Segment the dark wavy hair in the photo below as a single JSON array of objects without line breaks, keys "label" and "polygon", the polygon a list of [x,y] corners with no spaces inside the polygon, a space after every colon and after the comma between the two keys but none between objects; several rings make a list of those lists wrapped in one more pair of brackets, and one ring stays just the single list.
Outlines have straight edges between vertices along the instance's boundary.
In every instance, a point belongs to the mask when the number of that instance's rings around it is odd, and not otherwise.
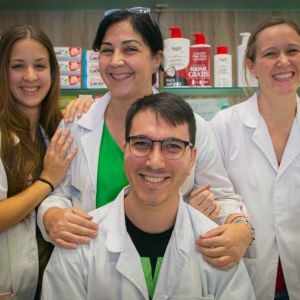
[{"label": "dark wavy hair", "polygon": [[[140,34],[143,39],[145,43],[150,49],[153,56],[159,52],[159,51],[163,51],[163,38],[159,27],[157,24],[149,14],[132,13],[124,9],[104,17],[102,21],[100,22],[92,47],[94,51],[99,51],[105,35],[108,29],[114,24],[124,21],[129,21],[135,31]],[[152,76],[152,84],[156,83],[156,77],[155,72]]]}]

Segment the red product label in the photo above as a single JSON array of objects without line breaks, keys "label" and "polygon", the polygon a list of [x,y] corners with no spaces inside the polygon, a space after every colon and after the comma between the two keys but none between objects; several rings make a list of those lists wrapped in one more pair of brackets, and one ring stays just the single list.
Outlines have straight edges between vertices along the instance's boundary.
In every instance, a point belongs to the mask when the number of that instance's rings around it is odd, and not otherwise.
[{"label": "red product label", "polygon": [[70,57],[75,57],[80,55],[81,48],[79,47],[69,47],[69,51]]},{"label": "red product label", "polygon": [[190,47],[190,63],[186,69],[188,85],[191,86],[211,86],[211,47],[204,47],[198,46],[200,47]]},{"label": "red product label", "polygon": [[180,70],[176,70],[175,67],[169,67],[164,73],[164,85],[167,86],[187,86],[188,84],[187,80],[186,79],[186,68]]},{"label": "red product label", "polygon": [[75,85],[80,83],[80,77],[81,79],[80,75],[71,75],[73,76],[69,76],[69,84],[71,85]]},{"label": "red product label", "polygon": [[77,61],[75,62],[69,62],[69,67],[70,71],[75,71],[80,70],[80,68],[81,62]]}]

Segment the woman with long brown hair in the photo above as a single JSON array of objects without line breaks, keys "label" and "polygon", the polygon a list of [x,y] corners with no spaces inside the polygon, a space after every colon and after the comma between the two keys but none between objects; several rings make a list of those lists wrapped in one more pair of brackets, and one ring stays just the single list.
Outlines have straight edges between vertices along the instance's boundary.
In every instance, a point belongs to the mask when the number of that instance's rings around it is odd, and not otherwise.
[{"label": "woman with long brown hair", "polygon": [[34,299],[45,266],[51,253],[52,247],[42,239],[40,232],[36,225],[36,208],[47,195],[60,183],[77,151],[76,147],[71,147],[73,139],[68,130],[56,129],[61,118],[58,103],[60,89],[59,80],[59,70],[52,44],[47,36],[41,31],[31,26],[15,26],[2,34],[0,41],[0,204],[0,298],[5,296],[9,299]]}]

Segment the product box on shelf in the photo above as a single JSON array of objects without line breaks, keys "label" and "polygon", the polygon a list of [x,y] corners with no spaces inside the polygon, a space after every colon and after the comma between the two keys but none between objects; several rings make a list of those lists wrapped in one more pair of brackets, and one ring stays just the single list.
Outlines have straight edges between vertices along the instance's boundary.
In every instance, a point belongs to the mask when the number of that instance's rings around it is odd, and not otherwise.
[{"label": "product box on shelf", "polygon": [[84,76],[83,79],[83,88],[89,89],[102,88],[106,88],[106,86],[99,74],[97,75],[99,76]]},{"label": "product box on shelf", "polygon": [[60,75],[81,75],[81,61],[58,61],[59,67]]},{"label": "product box on shelf", "polygon": [[100,88],[104,88],[106,87],[102,79],[101,78],[99,71],[99,52],[96,52],[92,50],[84,50],[83,53],[83,88],[89,89]]},{"label": "product box on shelf", "polygon": [[98,63],[99,59],[99,52],[91,50],[84,50],[83,53],[83,61],[86,62],[90,62],[88,63],[94,62]]},{"label": "product box on shelf", "polygon": [[80,89],[81,87],[81,76],[79,75],[62,75],[60,76],[60,80],[61,88],[64,89]]},{"label": "product box on shelf", "polygon": [[85,76],[99,76],[99,66],[98,62],[88,62],[84,64],[84,72],[83,72]]},{"label": "product box on shelf", "polygon": [[67,61],[65,60],[77,61],[81,61],[82,54],[82,50],[81,47],[54,47],[55,54],[57,59],[60,60]]},{"label": "product box on shelf", "polygon": [[81,88],[81,79],[82,67],[81,69],[82,61],[82,51],[81,47],[54,47],[56,57],[58,61],[60,74],[60,83],[62,89],[76,89]]}]

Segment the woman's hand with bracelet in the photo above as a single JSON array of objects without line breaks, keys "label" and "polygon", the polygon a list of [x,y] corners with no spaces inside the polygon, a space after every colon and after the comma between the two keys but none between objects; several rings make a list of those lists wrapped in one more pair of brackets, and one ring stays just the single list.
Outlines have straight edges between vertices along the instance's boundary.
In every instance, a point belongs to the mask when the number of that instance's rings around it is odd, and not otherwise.
[{"label": "woman's hand with bracelet", "polygon": [[40,180],[52,187],[56,188],[61,182],[65,176],[69,168],[71,163],[77,152],[77,146],[72,146],[73,138],[70,133],[70,129],[64,129],[58,128],[52,138],[45,155],[44,162],[44,167],[41,175],[40,176]]}]

